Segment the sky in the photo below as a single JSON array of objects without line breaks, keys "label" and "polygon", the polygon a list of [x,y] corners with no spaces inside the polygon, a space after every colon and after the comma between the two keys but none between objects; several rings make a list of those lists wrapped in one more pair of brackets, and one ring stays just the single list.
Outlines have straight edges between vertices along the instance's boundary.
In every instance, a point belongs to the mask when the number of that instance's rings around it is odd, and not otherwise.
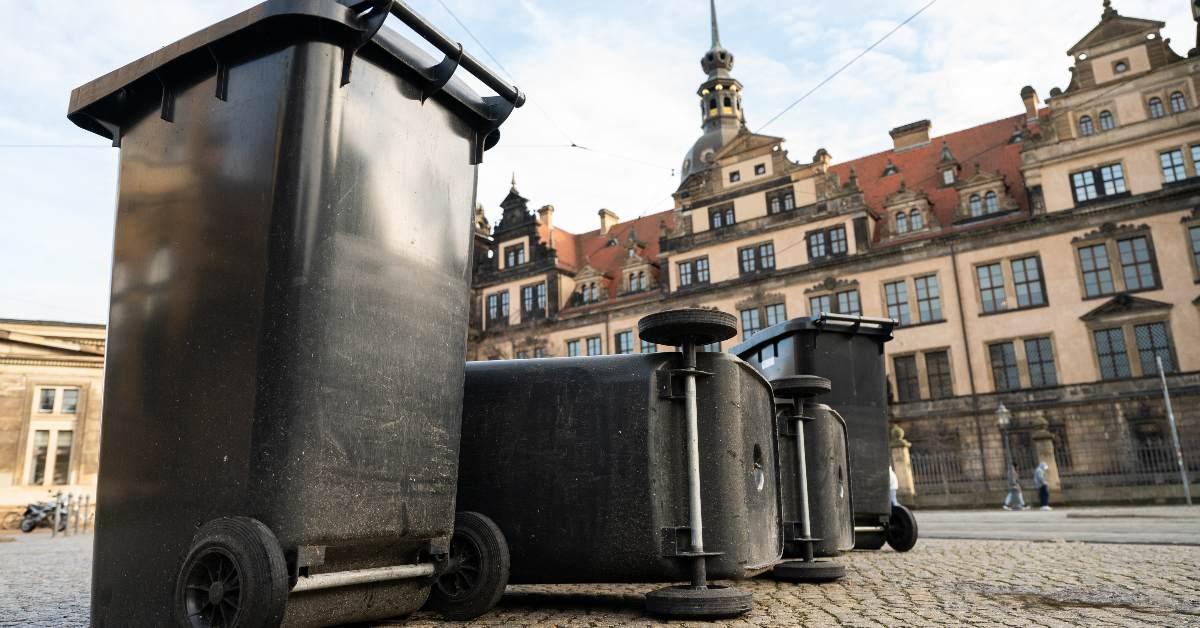
[{"label": "sky", "polygon": [[[608,1],[558,0],[409,0],[413,8],[522,88],[530,101],[504,124],[500,144],[484,156],[477,195],[494,225],[513,176],[533,208],[554,205],[556,225],[580,233],[598,228],[597,210],[606,207],[625,219],[671,208],[682,157],[701,132],[697,88],[705,78],[698,61],[710,44],[707,0]],[[939,135],[1024,111],[1018,93],[1028,83],[1045,99],[1052,87],[1066,88],[1071,62],[1065,51],[1099,22],[1102,0],[941,0],[772,124],[764,123],[928,2],[924,0],[717,0],[721,43],[736,56],[732,74],[742,82],[749,129],[785,138],[791,159],[805,163],[823,146],[837,163],[890,148],[888,129],[928,117]],[[65,116],[70,90],[254,4],[248,0],[95,0],[73,3],[66,12],[59,3],[0,0],[0,171],[0,317],[102,323],[107,319],[118,152],[109,143],[70,124]],[[1186,0],[1113,0],[1121,14],[1168,22],[1164,32],[1180,55],[1195,45],[1195,26]],[[388,26],[411,33],[393,18]]]}]

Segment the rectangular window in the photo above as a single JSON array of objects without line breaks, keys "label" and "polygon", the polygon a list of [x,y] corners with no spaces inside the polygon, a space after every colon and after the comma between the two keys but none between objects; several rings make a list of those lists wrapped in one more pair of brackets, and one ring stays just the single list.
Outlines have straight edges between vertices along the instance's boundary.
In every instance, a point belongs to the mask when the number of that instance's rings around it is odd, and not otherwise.
[{"label": "rectangular window", "polygon": [[77,410],[79,394],[79,389],[63,389],[63,397],[61,413],[66,414],[75,414]]},{"label": "rectangular window", "polygon": [[546,352],[545,348],[539,347],[534,349],[534,358],[546,358]]},{"label": "rectangular window", "polygon": [[700,284],[705,284],[709,283],[709,262],[706,256],[695,260],[696,281]]},{"label": "rectangular window", "polygon": [[1194,170],[1195,169],[1200,169],[1200,144],[1190,146],[1190,152]]},{"label": "rectangular window", "polygon": [[629,354],[633,353],[633,335],[632,331],[623,331],[615,334],[614,339],[615,348],[614,353],[617,354]]},{"label": "rectangular window", "polygon": [[837,293],[837,301],[838,313],[850,315],[862,315],[860,303],[859,293],[856,289]]},{"label": "rectangular window", "polygon": [[1117,241],[1119,255],[1125,284],[1125,290],[1130,291],[1135,290],[1152,289],[1156,287],[1155,274],[1150,254],[1148,237],[1144,236],[1138,236]]},{"label": "rectangular window", "polygon": [[507,321],[509,314],[509,293],[505,290],[504,292],[496,293],[488,296],[488,317],[490,321],[495,322]]},{"label": "rectangular window", "polygon": [[44,484],[49,450],[49,438],[50,434],[49,430],[37,430],[34,434],[32,456],[32,467],[30,477],[30,483],[36,485]]},{"label": "rectangular window", "polygon": [[826,240],[826,235],[824,231],[818,231],[808,235],[808,254],[810,260],[820,259],[827,255]]},{"label": "rectangular window", "polygon": [[837,226],[828,230],[830,255],[842,255],[846,254],[848,250],[847,245],[846,231],[844,226]]},{"label": "rectangular window", "polygon": [[1044,285],[1040,268],[1040,260],[1036,255],[1012,260],[1011,265],[1018,308],[1040,306],[1046,304]]},{"label": "rectangular window", "polygon": [[756,164],[754,167],[754,171],[755,175],[762,175],[766,173],[766,168],[765,164]]},{"label": "rectangular window", "polygon": [[546,286],[544,282],[539,284],[522,287],[522,312],[526,315],[545,314],[546,298]]},{"label": "rectangular window", "polygon": [[794,209],[795,205],[793,192],[790,188],[766,193],[766,197],[769,214],[776,214]]},{"label": "rectangular window", "polygon": [[598,336],[594,336],[586,339],[587,356],[595,356],[602,355],[602,351],[601,338]]},{"label": "rectangular window", "polygon": [[1072,174],[1071,178],[1073,194],[1077,203],[1084,202],[1104,197],[1117,195],[1127,192],[1122,166],[1118,164],[1110,164],[1093,169]]},{"label": "rectangular window", "polygon": [[757,263],[755,253],[755,249],[752,247],[739,250],[739,266],[741,274],[747,274],[755,272],[757,268]]},{"label": "rectangular window", "polygon": [[772,270],[775,266],[775,260],[773,243],[762,244],[739,249],[739,267],[740,273],[744,275],[761,271]]},{"label": "rectangular window", "polygon": [[1148,324],[1138,325],[1134,327],[1135,340],[1139,356],[1139,360],[1143,376],[1158,375],[1157,357],[1162,359],[1163,372],[1170,373],[1176,371],[1173,364],[1167,327],[1165,323],[1158,322]]},{"label": "rectangular window", "polygon": [[55,458],[53,476],[53,484],[58,485],[65,485],[69,483],[69,465],[73,440],[73,431],[67,430],[59,430],[56,435]]},{"label": "rectangular window", "polygon": [[1028,367],[1031,387],[1038,387],[1057,386],[1057,378],[1050,337],[1032,338],[1024,340],[1025,357]]},{"label": "rectangular window", "polygon": [[524,244],[519,244],[505,247],[505,262],[506,268],[523,264],[525,261],[525,249]]},{"label": "rectangular window", "polygon": [[930,322],[942,320],[939,284],[935,274],[914,279],[914,284],[917,298],[919,322]]},{"label": "rectangular window", "polygon": [[810,297],[810,316],[816,317],[823,313],[833,313],[832,304],[832,295],[822,295],[820,296]]},{"label": "rectangular window", "polygon": [[760,312],[758,308],[740,310],[740,314],[743,330],[743,341],[755,333],[761,330],[761,325]]},{"label": "rectangular window", "polygon": [[644,354],[655,353],[658,349],[656,344],[649,342],[645,340],[640,340],[640,352]]},{"label": "rectangular window", "polygon": [[899,402],[916,401],[920,399],[919,378],[915,356],[901,356],[894,358],[893,362],[895,373],[897,396]]},{"label": "rectangular window", "polygon": [[527,351],[522,350],[516,352],[514,356],[515,359],[528,359],[529,355]]},{"label": "rectangular window", "polygon": [[1020,390],[1019,372],[1013,344],[1009,342],[988,345],[990,363],[996,391]]},{"label": "rectangular window", "polygon": [[711,208],[709,210],[711,228],[716,229],[731,226],[735,223],[734,207],[731,203],[723,206]]},{"label": "rectangular window", "polygon": [[926,369],[930,399],[938,399],[952,397],[953,393],[951,372],[947,350],[925,353]]},{"label": "rectangular window", "polygon": [[899,325],[906,325],[911,323],[908,300],[907,287],[905,281],[889,282],[884,285],[888,316],[897,321]]},{"label": "rectangular window", "polygon": [[40,394],[38,409],[38,413],[53,413],[57,393],[57,389],[49,388],[45,388],[40,390]]},{"label": "rectangular window", "polygon": [[689,262],[678,263],[679,286],[681,288],[690,286],[693,282],[693,262],[689,261]]},{"label": "rectangular window", "polygon": [[1117,328],[1096,330],[1093,333],[1102,379],[1113,379],[1130,377],[1131,373],[1122,328]]},{"label": "rectangular window", "polygon": [[1200,270],[1200,226],[1193,226],[1188,229],[1190,238],[1191,248],[1195,269]]},{"label": "rectangular window", "polygon": [[580,341],[576,339],[567,341],[567,357],[576,357],[580,356]]},{"label": "rectangular window", "polygon": [[1079,248],[1078,252],[1084,281],[1084,291],[1086,297],[1094,297],[1113,293],[1115,289],[1106,247],[1103,243]]},{"label": "rectangular window", "polygon": [[740,182],[740,171],[733,171],[729,173],[729,180],[731,183]]},{"label": "rectangular window", "polygon": [[785,304],[779,303],[781,304],[772,304],[765,307],[767,325],[768,327],[776,325],[787,320]]},{"label": "rectangular window", "polygon": [[709,283],[709,263],[707,257],[704,257],[678,263],[679,281],[679,287],[684,288],[695,285]]},{"label": "rectangular window", "polygon": [[758,246],[759,265],[762,270],[775,269],[775,256],[773,243],[766,243]]},{"label": "rectangular window", "polygon": [[1160,153],[1160,162],[1163,175],[1164,183],[1170,183],[1183,180],[1187,178],[1182,149],[1176,149],[1169,151]]},{"label": "rectangular window", "polygon": [[1002,271],[1000,263],[993,263],[976,267],[981,299],[982,311],[986,313],[997,312],[1006,309],[1006,297]]}]

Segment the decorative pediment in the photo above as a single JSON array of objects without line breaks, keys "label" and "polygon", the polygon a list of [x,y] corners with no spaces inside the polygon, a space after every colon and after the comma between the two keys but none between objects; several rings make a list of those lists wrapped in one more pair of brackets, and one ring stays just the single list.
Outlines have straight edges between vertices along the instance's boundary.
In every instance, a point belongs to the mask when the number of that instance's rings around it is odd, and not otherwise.
[{"label": "decorative pediment", "polygon": [[1124,224],[1118,225],[1111,222],[1105,222],[1097,229],[1072,239],[1072,243],[1102,240],[1148,231],[1149,227],[1145,224],[1140,225]]},{"label": "decorative pediment", "polygon": [[976,162],[974,173],[969,177],[963,180],[955,187],[961,192],[966,192],[978,188],[983,188],[998,183],[1004,184],[1004,177],[999,171],[993,172],[988,172],[982,171],[980,164]]},{"label": "decorative pediment", "polygon": [[781,144],[785,140],[780,137],[756,134],[749,131],[744,126],[736,136],[717,151],[714,159],[717,161],[757,149]]},{"label": "decorative pediment", "polygon": [[1167,25],[1163,22],[1122,16],[1112,7],[1110,0],[1105,0],[1104,9],[1100,23],[1068,50],[1068,54],[1072,56],[1102,44],[1126,38],[1143,38],[1147,33],[1157,32]]},{"label": "decorative pediment", "polygon": [[903,206],[907,206],[915,204],[924,207],[929,205],[928,196],[923,190],[917,189],[913,190],[907,188],[906,184],[902,179],[900,189],[887,197],[884,202],[884,209],[891,210]]},{"label": "decorative pediment", "polygon": [[12,345],[19,348],[17,352],[48,357],[59,357],[74,356],[78,357],[97,356],[104,356],[104,350],[99,347],[27,333],[3,329],[0,329],[0,342]]},{"label": "decorative pediment", "polygon": [[835,292],[857,288],[860,284],[855,280],[839,280],[832,276],[827,276],[824,280],[812,286],[804,291],[804,294],[809,294],[829,292]]},{"label": "decorative pediment", "polygon": [[608,278],[608,276],[600,271],[590,264],[590,261],[585,261],[582,267],[575,273],[575,281],[579,283],[590,280]]},{"label": "decorative pediment", "polygon": [[767,293],[760,288],[754,291],[748,298],[735,304],[735,308],[738,310],[757,308],[775,304],[784,303],[786,300],[785,295],[781,293]]},{"label": "decorative pediment", "polygon": [[1172,304],[1125,294],[1119,294],[1103,304],[1080,317],[1084,321],[1093,321],[1124,317],[1149,313],[1157,313],[1164,312],[1172,308]]}]

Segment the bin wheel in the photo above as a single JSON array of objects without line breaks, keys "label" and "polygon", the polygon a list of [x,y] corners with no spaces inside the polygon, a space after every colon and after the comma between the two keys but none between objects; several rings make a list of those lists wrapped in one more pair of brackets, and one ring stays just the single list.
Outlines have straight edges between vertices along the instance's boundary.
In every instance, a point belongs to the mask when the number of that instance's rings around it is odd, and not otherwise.
[{"label": "bin wheel", "polygon": [[697,308],[682,308],[655,313],[642,318],[638,323],[639,337],[648,342],[672,346],[681,346],[685,340],[690,338],[698,345],[709,344],[729,339],[737,334],[737,319],[732,315],[721,311]]},{"label": "bin wheel", "polygon": [[187,556],[176,577],[173,610],[177,627],[186,628],[279,626],[282,621],[288,593],[288,570],[280,544],[269,528],[258,520],[246,517],[224,517],[208,521],[197,532]]},{"label": "bin wheel", "polygon": [[827,560],[819,560],[808,562],[801,560],[789,560],[777,564],[772,571],[773,579],[790,582],[807,582],[814,583],[831,582],[843,578],[845,574],[845,566],[838,562]]},{"label": "bin wheel", "polygon": [[710,618],[717,619],[738,617],[749,611],[752,606],[752,594],[737,588],[717,585],[708,585],[704,587],[694,587],[687,584],[662,588],[646,595],[646,610],[650,615],[667,618]]},{"label": "bin wheel", "polygon": [[465,511],[456,514],[454,532],[451,539],[447,569],[438,576],[430,595],[428,606],[450,620],[471,620],[491,610],[500,600],[508,583],[510,572],[510,556],[508,546],[502,531],[491,519],[480,513]]},{"label": "bin wheel", "polygon": [[797,394],[812,397],[830,392],[832,388],[830,380],[826,378],[813,375],[794,375],[775,379],[770,382],[773,390],[778,394]]},{"label": "bin wheel", "polygon": [[915,546],[918,536],[918,528],[916,518],[909,509],[903,506],[893,506],[886,532],[888,546],[899,552],[907,552]]},{"label": "bin wheel", "polygon": [[887,540],[885,533],[882,531],[877,532],[855,532],[854,539],[854,550],[878,550],[882,548]]}]

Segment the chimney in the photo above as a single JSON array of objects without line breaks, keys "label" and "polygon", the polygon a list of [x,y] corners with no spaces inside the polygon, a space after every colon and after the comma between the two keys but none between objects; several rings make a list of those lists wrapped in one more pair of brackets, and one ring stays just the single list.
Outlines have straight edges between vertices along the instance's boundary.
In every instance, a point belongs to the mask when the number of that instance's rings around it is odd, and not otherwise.
[{"label": "chimney", "polygon": [[550,248],[555,248],[553,222],[554,207],[551,205],[546,205],[538,210],[539,223],[546,228],[548,241],[547,244]]},{"label": "chimney", "polygon": [[611,228],[619,222],[619,217],[613,211],[606,209],[600,209],[598,213],[600,220],[600,234],[607,234]]},{"label": "chimney", "polygon": [[890,135],[894,141],[894,149],[898,151],[929,143],[929,132],[932,125],[930,120],[922,120],[895,128],[890,131]]},{"label": "chimney", "polygon": [[1035,90],[1032,86],[1026,85],[1020,92],[1021,98],[1025,106],[1027,121],[1035,121],[1038,117],[1038,97]]}]

